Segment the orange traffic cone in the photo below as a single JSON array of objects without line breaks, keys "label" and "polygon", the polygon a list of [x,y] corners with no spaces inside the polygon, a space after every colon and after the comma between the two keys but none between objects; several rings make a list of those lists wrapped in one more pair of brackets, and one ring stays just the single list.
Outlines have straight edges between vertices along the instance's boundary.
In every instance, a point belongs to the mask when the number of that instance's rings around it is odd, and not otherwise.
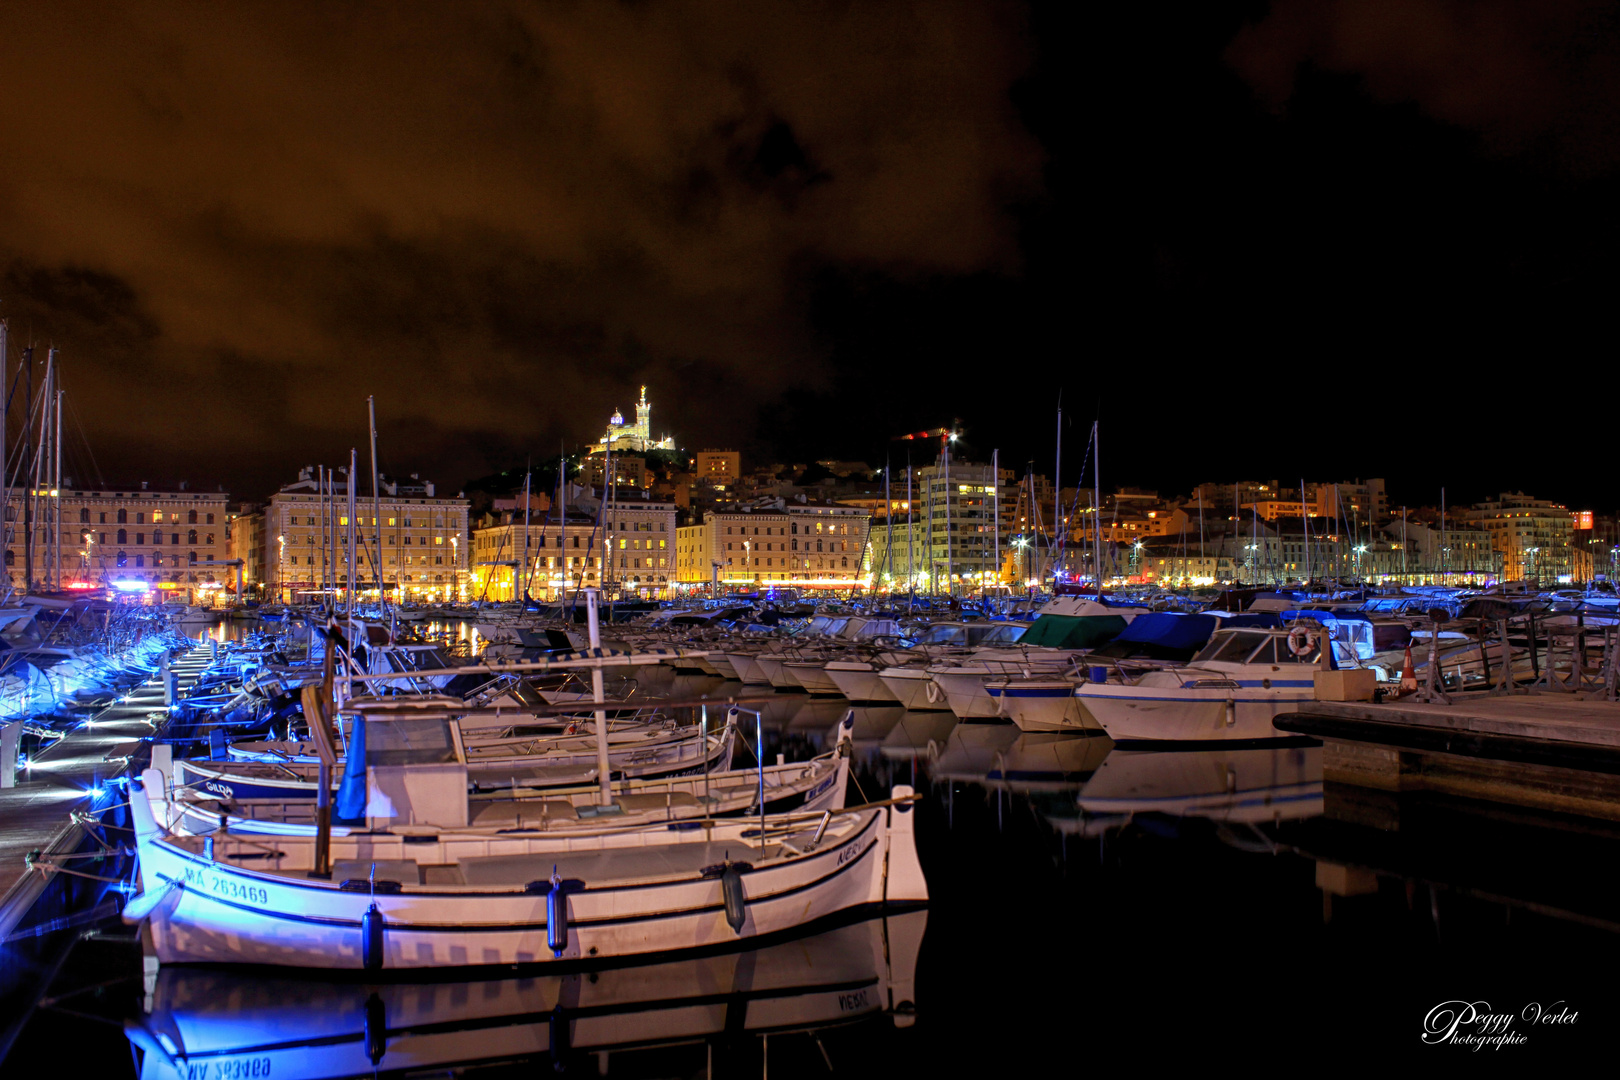
[{"label": "orange traffic cone", "polygon": [[1416,691],[1418,687],[1410,645],[1405,649],[1405,656],[1399,686],[1399,691],[1402,695]]}]

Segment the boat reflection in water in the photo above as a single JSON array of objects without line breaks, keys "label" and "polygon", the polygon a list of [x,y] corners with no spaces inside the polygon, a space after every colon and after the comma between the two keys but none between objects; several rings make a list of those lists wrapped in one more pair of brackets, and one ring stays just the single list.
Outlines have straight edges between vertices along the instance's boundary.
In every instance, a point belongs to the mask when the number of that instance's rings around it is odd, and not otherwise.
[{"label": "boat reflection in water", "polygon": [[971,782],[1022,793],[1072,790],[1088,780],[1109,756],[1112,744],[1106,737],[1077,734],[1023,733],[1011,725],[960,724],[951,732],[930,770],[935,779]]},{"label": "boat reflection in water", "polygon": [[190,1080],[197,1077],[269,1077],[277,1080],[364,1075],[380,1070],[421,1070],[548,1056],[559,1069],[571,1053],[697,1043],[713,1039],[822,1029],[890,1014],[897,1027],[914,1022],[915,967],[928,913],[922,910],[854,922],[760,948],[669,962],[601,968],[567,974],[477,981],[373,984],[271,977],[252,972],[165,966],[151,986],[145,1018],[126,1027],[138,1055],[142,1080]]},{"label": "boat reflection in water", "polygon": [[1320,747],[1293,746],[1275,749],[1220,749],[1196,751],[1142,751],[1114,749],[1079,792],[1078,805],[1083,814],[1125,820],[1133,815],[1151,813],[1238,823],[1258,823],[1315,816],[1323,812],[1322,752]]}]

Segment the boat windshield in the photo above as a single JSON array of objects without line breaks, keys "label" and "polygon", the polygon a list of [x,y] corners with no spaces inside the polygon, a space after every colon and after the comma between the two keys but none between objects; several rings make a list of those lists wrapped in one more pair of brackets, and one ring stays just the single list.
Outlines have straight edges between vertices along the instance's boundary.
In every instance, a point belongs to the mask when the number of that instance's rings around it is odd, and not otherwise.
[{"label": "boat windshield", "polygon": [[1260,632],[1236,630],[1216,632],[1209,643],[1193,658],[1192,663],[1215,661],[1242,663],[1261,645],[1268,640],[1269,635]]},{"label": "boat windshield", "polygon": [[916,645],[958,645],[967,643],[967,628],[961,626],[947,625],[937,625],[930,628],[920,637],[916,641]]},{"label": "boat windshield", "polygon": [[409,718],[405,719],[367,721],[366,730],[366,762],[368,766],[388,766],[451,763],[456,762],[455,746],[448,720],[433,718]]},{"label": "boat windshield", "polygon": [[801,632],[806,635],[811,636],[827,634],[832,632],[836,621],[826,616],[815,616],[803,627]]},{"label": "boat windshield", "polygon": [[[1007,624],[999,624],[993,627],[987,628],[981,639],[976,643],[986,645],[997,645],[1012,644],[1018,642],[1028,627],[1023,625]],[[974,626],[975,631],[982,629]]]}]

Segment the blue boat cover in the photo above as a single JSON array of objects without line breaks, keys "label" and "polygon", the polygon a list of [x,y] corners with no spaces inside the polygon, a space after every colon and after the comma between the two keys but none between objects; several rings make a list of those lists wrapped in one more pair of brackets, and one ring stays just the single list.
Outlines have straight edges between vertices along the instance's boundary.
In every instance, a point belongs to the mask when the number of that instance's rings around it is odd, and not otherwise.
[{"label": "blue boat cover", "polygon": [[1229,624],[1209,615],[1166,612],[1153,612],[1138,615],[1118,637],[1117,641],[1160,645],[1167,648],[1196,650],[1206,643],[1218,627]]},{"label": "blue boat cover", "polygon": [[1280,628],[1282,624],[1279,616],[1275,613],[1254,613],[1250,612],[1226,616],[1220,619],[1220,627],[1225,628],[1249,628],[1272,629]]}]

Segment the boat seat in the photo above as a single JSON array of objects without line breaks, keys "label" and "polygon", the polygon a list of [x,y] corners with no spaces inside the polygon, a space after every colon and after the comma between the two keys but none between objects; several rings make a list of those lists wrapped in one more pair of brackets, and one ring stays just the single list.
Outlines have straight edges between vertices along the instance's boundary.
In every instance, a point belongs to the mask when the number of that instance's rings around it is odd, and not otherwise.
[{"label": "boat seat", "polygon": [[396,881],[403,885],[419,885],[421,881],[419,866],[414,859],[396,860],[374,860],[342,859],[333,861],[331,880],[340,883],[346,880],[369,880],[372,875],[372,868],[375,864],[375,878],[379,881]]},{"label": "boat seat", "polygon": [[578,819],[578,812],[572,804],[564,800],[527,801],[494,800],[479,806],[470,824],[479,827],[491,827],[511,824],[515,825],[519,818],[526,824],[536,824],[542,821],[572,821]]},{"label": "boat seat", "polygon": [[615,801],[623,807],[626,813],[635,813],[661,809],[667,807],[695,807],[700,805],[698,798],[690,793],[682,792],[671,792],[666,795],[653,793],[620,795],[615,797]]}]

